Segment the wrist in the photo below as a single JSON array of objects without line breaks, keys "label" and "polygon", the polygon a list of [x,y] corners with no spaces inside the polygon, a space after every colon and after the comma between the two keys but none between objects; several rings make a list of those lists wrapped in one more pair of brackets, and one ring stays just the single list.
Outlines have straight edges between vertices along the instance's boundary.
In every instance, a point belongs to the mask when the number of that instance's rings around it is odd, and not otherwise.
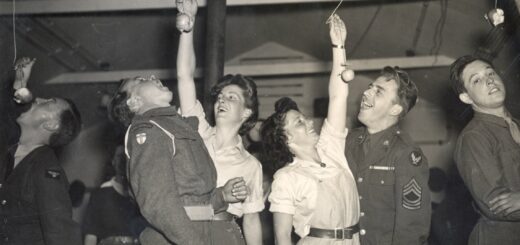
[{"label": "wrist", "polygon": [[344,45],[340,45],[332,44],[331,46],[334,48],[341,49],[345,49]]}]

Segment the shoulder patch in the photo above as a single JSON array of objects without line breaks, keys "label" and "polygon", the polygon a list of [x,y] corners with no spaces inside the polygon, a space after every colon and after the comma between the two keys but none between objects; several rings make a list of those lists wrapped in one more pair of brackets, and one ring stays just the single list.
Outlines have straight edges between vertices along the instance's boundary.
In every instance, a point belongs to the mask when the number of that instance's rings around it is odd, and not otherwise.
[{"label": "shoulder patch", "polygon": [[45,177],[47,178],[56,179],[60,179],[61,174],[60,171],[52,169],[46,169],[45,172]]},{"label": "shoulder patch", "polygon": [[421,205],[422,195],[422,189],[421,187],[413,177],[408,183],[403,186],[402,193],[402,205],[405,209],[414,210],[420,209]]},{"label": "shoulder patch", "polygon": [[135,137],[138,144],[141,145],[145,143],[146,141],[147,136],[146,133],[137,133]]},{"label": "shoulder patch", "polygon": [[415,151],[415,150],[410,153],[410,160],[412,165],[416,166],[420,166],[422,161],[423,161],[423,157],[421,153],[419,151]]}]

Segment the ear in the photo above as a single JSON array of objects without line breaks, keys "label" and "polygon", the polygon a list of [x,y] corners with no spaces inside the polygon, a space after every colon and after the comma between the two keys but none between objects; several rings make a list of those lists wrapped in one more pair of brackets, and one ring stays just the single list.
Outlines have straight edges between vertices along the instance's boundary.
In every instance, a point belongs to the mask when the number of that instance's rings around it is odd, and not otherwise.
[{"label": "ear", "polygon": [[57,131],[60,127],[60,124],[58,120],[54,119],[49,119],[42,123],[42,127],[46,130],[51,131],[49,132],[53,132]]},{"label": "ear", "polygon": [[397,103],[393,105],[390,110],[390,115],[394,116],[398,116],[402,113],[403,109],[403,107],[399,104]]},{"label": "ear", "polygon": [[470,97],[465,91],[464,93],[460,93],[459,95],[459,99],[464,103],[469,105],[473,104],[473,100]]},{"label": "ear", "polygon": [[126,102],[127,106],[129,107],[130,111],[135,112],[136,112],[140,109],[143,104],[143,102],[140,96],[131,96]]}]

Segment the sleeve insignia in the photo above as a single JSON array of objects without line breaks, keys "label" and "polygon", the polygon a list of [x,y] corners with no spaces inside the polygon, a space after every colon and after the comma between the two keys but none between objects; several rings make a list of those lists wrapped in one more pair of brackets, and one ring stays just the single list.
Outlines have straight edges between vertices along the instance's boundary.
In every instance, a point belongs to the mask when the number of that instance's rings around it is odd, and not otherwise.
[{"label": "sleeve insignia", "polygon": [[422,154],[420,152],[416,151],[412,151],[410,155],[410,158],[412,165],[417,166],[419,166],[421,164],[422,160]]},{"label": "sleeve insignia", "polygon": [[139,133],[137,134],[136,135],[136,140],[139,145],[144,144],[146,140],[146,133]]},{"label": "sleeve insignia", "polygon": [[412,210],[416,210],[420,208],[421,207],[422,193],[422,189],[415,179],[416,178],[412,178],[407,184],[403,186],[402,193],[402,206],[406,209]]},{"label": "sleeve insignia", "polygon": [[60,179],[60,177],[61,173],[59,171],[50,169],[46,169],[45,176],[45,177],[53,179]]}]

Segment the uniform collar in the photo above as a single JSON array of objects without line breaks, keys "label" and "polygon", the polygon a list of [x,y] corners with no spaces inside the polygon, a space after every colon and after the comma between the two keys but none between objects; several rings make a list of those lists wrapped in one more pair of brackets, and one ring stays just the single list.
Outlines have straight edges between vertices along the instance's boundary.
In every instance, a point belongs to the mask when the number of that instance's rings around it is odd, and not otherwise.
[{"label": "uniform collar", "polygon": [[[475,110],[473,118],[474,120],[486,122],[495,124],[500,126],[506,128],[508,127],[507,123],[506,123],[504,118],[494,115],[485,113],[477,112]],[[507,113],[508,116],[511,116],[509,115],[511,114]],[[511,117],[513,120],[515,119]]]},{"label": "uniform collar", "polygon": [[[400,135],[401,133],[400,126],[399,128],[398,124],[394,124],[388,128],[374,134],[369,133],[367,128],[365,127],[363,128],[363,132],[358,136],[357,141],[359,144],[363,143],[366,139],[370,137],[372,139],[370,140],[375,140],[379,142],[381,140],[386,140],[390,138],[391,136],[396,135]],[[376,143],[374,142],[373,142],[371,143]]]},{"label": "uniform collar", "polygon": [[136,119],[147,118],[159,116],[176,116],[178,115],[177,110],[174,106],[169,106],[167,107],[161,107],[152,109],[147,111],[141,115],[135,115]]}]

